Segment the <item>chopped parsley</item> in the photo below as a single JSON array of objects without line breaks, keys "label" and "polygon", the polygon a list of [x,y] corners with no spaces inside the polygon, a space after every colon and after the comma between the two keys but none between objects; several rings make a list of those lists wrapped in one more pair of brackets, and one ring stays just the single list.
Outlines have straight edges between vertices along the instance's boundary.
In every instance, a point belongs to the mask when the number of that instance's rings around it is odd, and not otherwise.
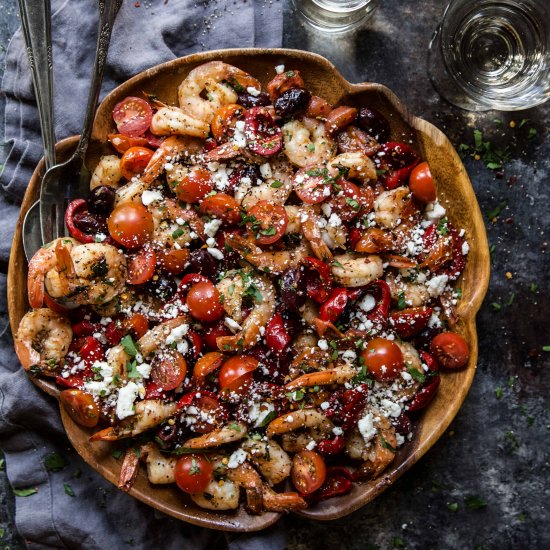
[{"label": "chopped parsley", "polygon": [[464,503],[467,509],[474,510],[485,508],[487,504],[483,499],[477,496],[467,496],[465,497],[464,498]]},{"label": "chopped parsley", "polygon": [[387,449],[393,453],[396,453],[396,449],[387,442],[381,434],[380,436],[381,440],[381,444],[383,448]]},{"label": "chopped parsley", "polygon": [[271,183],[270,187],[273,188],[280,188],[284,185],[282,181],[278,180],[275,180]]},{"label": "chopped parsley", "polygon": [[60,453],[54,452],[45,456],[44,461],[44,465],[47,471],[56,472],[62,470],[67,464],[66,460]]},{"label": "chopped parsley", "polygon": [[121,339],[120,343],[124,349],[127,354],[131,357],[135,357],[137,354],[137,349],[133,340],[132,336],[128,334]]},{"label": "chopped parsley", "polygon": [[412,376],[413,379],[421,383],[425,382],[426,380],[426,375],[422,372],[418,370],[411,365],[410,364],[407,368],[408,373]]},{"label": "chopped parsley", "polygon": [[503,390],[500,386],[495,389],[495,395],[496,399],[500,400],[501,399],[503,395]]},{"label": "chopped parsley", "polygon": [[63,486],[64,486],[64,490],[67,495],[71,497],[75,497],[75,495],[74,491],[69,483],[64,483]]},{"label": "chopped parsley", "polygon": [[407,305],[405,297],[405,293],[402,291],[398,293],[398,298],[397,305],[399,310],[402,310],[406,308],[408,306]]},{"label": "chopped parsley", "polygon": [[13,491],[16,496],[23,497],[27,497],[35,494],[39,491],[35,488],[26,488],[24,489],[14,489]]},{"label": "chopped parsley", "polygon": [[172,234],[172,238],[176,239],[183,235],[184,232],[183,229],[179,228],[175,230],[174,230]]},{"label": "chopped parsley", "polygon": [[455,503],[451,503],[447,504],[447,507],[450,511],[455,512],[458,510],[458,503],[454,502]]}]

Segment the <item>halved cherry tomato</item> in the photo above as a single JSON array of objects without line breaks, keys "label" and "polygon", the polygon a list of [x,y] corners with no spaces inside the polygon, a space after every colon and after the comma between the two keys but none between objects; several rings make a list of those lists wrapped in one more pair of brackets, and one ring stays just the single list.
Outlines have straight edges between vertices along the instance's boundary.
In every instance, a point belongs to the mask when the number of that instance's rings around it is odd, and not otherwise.
[{"label": "halved cherry tomato", "polygon": [[459,369],[467,364],[469,357],[469,346],[465,339],[459,334],[451,332],[443,332],[436,336],[432,341],[430,345],[430,350],[441,365],[449,369]]},{"label": "halved cherry tomato", "polygon": [[311,494],[322,486],[326,478],[326,466],[322,457],[313,451],[307,450],[298,452],[294,455],[291,473],[291,478],[294,485],[299,492],[303,495]]},{"label": "halved cherry tomato", "polygon": [[318,443],[317,450],[322,454],[331,456],[339,454],[344,450],[345,446],[345,438],[339,434],[332,439],[328,439],[322,440]]},{"label": "halved cherry tomato", "polygon": [[141,338],[149,329],[149,322],[147,318],[143,314],[139,313],[133,313],[130,317],[123,319],[120,323],[121,328],[123,332],[127,333],[131,331],[137,339]]},{"label": "halved cherry tomato", "polygon": [[259,361],[253,357],[248,355],[240,355],[231,357],[222,366],[219,373],[219,384],[222,391],[228,390],[232,392],[241,389],[251,381],[253,376],[253,371],[257,369]]},{"label": "halved cherry tomato", "polygon": [[372,209],[374,198],[374,192],[372,188],[367,186],[361,188],[341,176],[334,186],[334,190],[330,202],[332,212],[339,216],[339,218],[345,222],[350,222],[359,215],[367,213]]},{"label": "halved cherry tomato", "polygon": [[94,400],[92,395],[87,392],[77,389],[68,389],[61,392],[59,398],[65,409],[71,418],[78,424],[87,427],[93,427],[97,425],[100,416],[98,406]]},{"label": "halved cherry tomato", "polygon": [[279,240],[285,233],[289,221],[286,211],[283,206],[274,204],[268,201],[259,201],[248,211],[245,219],[247,220],[246,225],[249,233],[253,235],[258,244],[267,245],[272,244]]},{"label": "halved cherry tomato", "polygon": [[435,201],[436,197],[436,192],[435,185],[429,166],[427,162],[422,162],[415,167],[412,171],[409,178],[409,186],[412,193],[415,198],[425,203]]},{"label": "halved cherry tomato", "polygon": [[299,169],[293,176],[293,186],[296,193],[301,200],[308,204],[316,204],[322,202],[330,196],[331,192],[331,181],[325,169],[312,167]]},{"label": "halved cherry tomato", "polygon": [[235,125],[238,120],[244,120],[246,111],[243,106],[236,104],[228,104],[220,107],[215,113],[211,125],[212,134],[218,144],[224,143],[226,141],[235,133]]},{"label": "halved cherry tomato", "polygon": [[194,367],[193,373],[193,377],[200,381],[204,380],[207,375],[214,371],[221,366],[225,359],[225,356],[220,352],[212,351],[199,358],[196,363]]},{"label": "halved cherry tomato", "polygon": [[152,278],[154,274],[157,260],[156,254],[152,247],[148,246],[144,246],[136,255],[132,257],[128,263],[128,268],[127,283],[134,285],[139,285],[143,284]]},{"label": "halved cherry tomato", "polygon": [[231,196],[223,193],[219,193],[206,197],[200,204],[199,210],[203,214],[209,215],[219,219],[228,224],[237,224],[241,219],[239,203]]},{"label": "halved cherry tomato", "polygon": [[141,98],[129,96],[114,106],[113,117],[119,133],[131,137],[138,137],[145,133],[148,129],[151,123],[153,114],[152,109],[148,102]]},{"label": "halved cherry tomato", "polygon": [[[194,432],[201,433],[206,433],[210,432],[215,428],[216,420],[224,417],[225,411],[220,405],[218,397],[212,392],[205,390],[202,390],[188,393],[181,397],[177,404],[177,410],[184,410],[185,413],[194,417],[196,421],[192,423],[190,427]],[[193,409],[188,408],[192,405]]]},{"label": "halved cherry tomato", "polygon": [[402,351],[396,343],[384,338],[374,338],[368,342],[366,348],[361,352],[361,356],[369,372],[379,381],[387,381],[395,379],[404,366],[404,359]]},{"label": "halved cherry tomato", "polygon": [[207,390],[202,390],[198,391],[192,392],[186,394],[181,397],[177,404],[177,409],[180,410],[190,405],[193,405],[200,409],[208,409],[212,410],[218,408],[220,404],[217,395]]},{"label": "halved cherry tomato", "polygon": [[191,454],[179,458],[175,465],[174,474],[176,483],[181,490],[190,494],[203,493],[212,479],[213,471],[212,463],[204,456],[199,454],[195,455]]},{"label": "halved cherry tomato", "polygon": [[205,342],[208,349],[213,350],[218,350],[217,342],[217,338],[225,336],[230,336],[232,333],[228,327],[224,323],[223,319],[216,324],[212,326],[207,329],[204,335]]},{"label": "halved cherry tomato", "polygon": [[179,275],[184,271],[189,257],[189,251],[186,249],[162,249],[157,252],[157,264],[160,269],[172,275]]},{"label": "halved cherry tomato", "polygon": [[389,317],[392,325],[396,333],[402,338],[408,338],[417,334],[423,330],[427,325],[434,310],[429,307],[423,306],[421,307],[414,307],[392,312]]},{"label": "halved cherry tomato", "polygon": [[143,173],[154,153],[152,150],[141,146],[133,146],[126,150],[121,158],[120,165],[121,172],[124,178],[130,181],[133,177]]},{"label": "halved cherry tomato", "polygon": [[186,299],[186,303],[189,309],[189,313],[196,319],[200,321],[209,322],[216,321],[222,317],[224,312],[223,306],[220,302],[220,293],[213,283],[209,282],[200,282],[193,285],[188,291]]},{"label": "halved cherry tomato", "polygon": [[156,356],[152,363],[151,376],[151,380],[160,388],[165,391],[169,391],[178,387],[184,381],[187,370],[187,365],[183,356],[178,352],[174,350],[166,350],[160,355]]},{"label": "halved cherry tomato", "polygon": [[72,327],[73,335],[78,337],[83,336],[89,336],[95,333],[100,332],[101,328],[101,323],[93,323],[85,319],[73,324]]},{"label": "halved cherry tomato", "polygon": [[165,399],[167,394],[152,381],[147,384],[145,391],[145,395],[144,399]]},{"label": "halved cherry tomato", "polygon": [[346,494],[351,490],[353,477],[351,473],[346,468],[338,466],[332,466],[327,468],[325,483],[313,494],[309,495],[308,500],[315,501],[324,500],[336,496]]},{"label": "halved cherry tomato", "polygon": [[438,375],[431,379],[428,383],[423,385],[413,398],[408,406],[408,410],[413,412],[424,408],[431,402],[435,395],[440,384],[441,377]]},{"label": "halved cherry tomato", "polygon": [[46,307],[47,307],[56,313],[63,314],[61,315],[66,315],[70,310],[66,308],[57,302],[52,298],[45,292],[44,295],[44,303]]},{"label": "halved cherry tomato", "polygon": [[349,300],[347,289],[343,288],[336,288],[325,303],[323,303],[319,311],[319,319],[326,321],[335,322],[343,312]]},{"label": "halved cherry tomato", "polygon": [[207,169],[196,167],[188,171],[190,172],[176,185],[175,192],[179,200],[189,203],[199,203],[209,193],[214,189],[214,182],[212,181],[211,174]]},{"label": "halved cherry tomato", "polygon": [[141,204],[132,202],[122,204],[116,207],[108,218],[108,224],[109,232],[114,240],[126,247],[132,249],[138,248],[144,245],[150,238],[154,230],[154,224],[152,214]]},{"label": "halved cherry tomato", "polygon": [[122,154],[126,151],[131,147],[137,146],[141,146],[143,147],[149,144],[147,139],[140,137],[132,138],[128,136],[121,134],[108,134],[108,139],[117,152]]},{"label": "halved cherry tomato", "polygon": [[383,280],[376,280],[369,284],[367,288],[368,292],[373,295],[376,301],[376,305],[372,310],[368,312],[367,317],[372,322],[384,325],[387,321],[391,302],[391,292],[387,283]]},{"label": "halved cherry tomato", "polygon": [[264,107],[253,107],[247,111],[245,118],[245,127],[244,131],[247,141],[247,145],[249,149],[258,154],[264,156],[271,156],[276,154],[282,149],[283,143],[281,128],[276,124],[268,110]]}]

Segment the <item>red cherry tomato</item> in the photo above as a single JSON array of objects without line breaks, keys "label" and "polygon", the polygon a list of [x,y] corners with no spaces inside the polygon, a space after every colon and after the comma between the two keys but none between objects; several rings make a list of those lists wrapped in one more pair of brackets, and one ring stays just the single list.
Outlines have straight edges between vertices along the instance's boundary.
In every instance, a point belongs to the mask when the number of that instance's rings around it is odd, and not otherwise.
[{"label": "red cherry tomato", "polygon": [[[185,395],[178,401],[177,408],[179,410],[185,409],[186,414],[193,416],[196,421],[189,426],[194,432],[201,433],[207,433],[212,431],[215,427],[216,420],[224,417],[224,410],[220,405],[218,397],[213,393],[206,390],[191,392]],[[192,414],[188,408],[191,404],[194,408]],[[198,413],[194,409],[198,409]]]},{"label": "red cherry tomato", "polygon": [[322,486],[313,494],[309,495],[308,500],[317,501],[323,500],[348,493],[352,487],[352,482],[353,478],[351,473],[346,468],[337,466],[334,466],[327,468],[326,479]]},{"label": "red cherry tomato", "polygon": [[211,173],[207,170],[203,168],[194,168],[176,185],[175,192],[179,200],[189,203],[198,203],[205,198],[205,196],[213,190],[214,184],[211,177]]},{"label": "red cherry tomato", "polygon": [[84,336],[89,336],[97,332],[100,332],[101,328],[100,323],[93,323],[87,320],[82,320],[72,325],[73,335],[77,337]]},{"label": "red cherry tomato", "polygon": [[327,455],[331,456],[339,454],[344,450],[345,446],[345,438],[339,435],[334,437],[333,439],[329,439],[321,440],[318,444],[317,448],[319,452],[323,455]]},{"label": "red cherry tomato", "polygon": [[62,314],[63,315],[67,315],[70,310],[67,308],[58,303],[46,293],[44,293],[44,305],[56,313]]},{"label": "red cherry tomato", "polygon": [[326,478],[326,466],[322,457],[318,454],[309,450],[305,450],[299,452],[294,455],[291,473],[291,478],[294,485],[299,492],[303,495],[311,494],[322,486]]},{"label": "red cherry tomato", "polygon": [[194,367],[193,373],[193,377],[199,381],[199,382],[203,381],[206,376],[220,367],[225,359],[225,356],[220,352],[212,351],[199,358],[196,363]]},{"label": "red cherry tomato", "polygon": [[276,154],[282,149],[283,143],[281,128],[276,124],[268,110],[264,107],[253,107],[246,112],[245,119],[245,127],[244,131],[247,141],[248,148],[259,155],[266,156],[271,156]]},{"label": "red cherry tomato", "polygon": [[451,369],[459,369],[467,364],[469,357],[469,347],[467,342],[461,335],[451,332],[443,332],[436,336],[432,341],[430,345],[430,350],[440,364],[446,368]]},{"label": "red cherry tomato", "polygon": [[122,204],[116,207],[108,218],[108,226],[109,232],[113,239],[120,244],[128,248],[133,249],[143,246],[150,238],[154,230],[154,224],[152,214],[141,204],[131,202]]},{"label": "red cherry tomato", "polygon": [[147,166],[154,152],[152,150],[145,147],[137,146],[133,146],[126,150],[121,158],[120,165],[121,173],[125,179],[130,180],[135,176],[142,174]]},{"label": "red cherry tomato", "polygon": [[127,151],[130,147],[139,146],[143,147],[148,145],[148,140],[140,137],[134,138],[129,137],[122,134],[108,134],[108,140],[118,153],[122,154]]},{"label": "red cherry tomato", "polygon": [[175,479],[176,483],[181,490],[190,494],[195,494],[204,492],[211,480],[213,471],[212,463],[203,455],[195,455],[191,454],[182,457],[177,461],[174,472]]},{"label": "red cherry tomato", "polygon": [[277,354],[283,353],[287,348],[291,341],[291,338],[284,324],[284,321],[280,313],[276,313],[267,324],[265,332],[265,337],[266,345]]},{"label": "red cherry tomato", "polygon": [[259,361],[252,356],[244,355],[232,356],[222,366],[219,373],[219,383],[221,390],[235,391],[241,388],[253,379],[253,371],[259,366]]},{"label": "red cherry tomato", "polygon": [[220,302],[220,293],[213,283],[209,282],[200,282],[193,285],[188,291],[186,299],[186,303],[189,309],[189,313],[196,319],[200,321],[209,322],[217,321],[221,318],[224,312],[223,306]]},{"label": "red cherry tomato", "polygon": [[201,202],[199,209],[201,213],[217,218],[230,225],[238,223],[241,219],[239,204],[234,198],[229,195],[222,193],[218,193],[207,197]]},{"label": "red cherry tomato", "polygon": [[268,201],[258,201],[247,213],[246,219],[247,221],[246,225],[249,232],[255,239],[258,244],[267,245],[272,244],[279,240],[285,233],[289,219],[283,206],[273,204]]},{"label": "red cherry tomato", "polygon": [[414,197],[423,202],[431,202],[436,200],[436,192],[435,185],[429,166],[427,162],[422,162],[415,167],[412,171],[409,178],[409,187]]},{"label": "red cherry tomato", "polygon": [[165,391],[169,391],[178,387],[184,381],[187,370],[187,365],[183,356],[179,353],[173,350],[169,350],[156,357],[153,361],[151,372],[151,380],[161,389]]},{"label": "red cherry tomato", "polygon": [[160,269],[172,275],[177,275],[182,273],[186,266],[189,256],[189,251],[186,249],[162,249],[157,252],[157,264]]},{"label": "red cherry tomato", "polygon": [[150,246],[144,246],[136,255],[132,257],[128,263],[128,268],[127,283],[134,285],[142,285],[153,277],[157,260],[155,251]]},{"label": "red cherry tomato", "polygon": [[383,338],[375,338],[369,341],[365,349],[361,352],[361,356],[368,370],[377,380],[386,381],[395,379],[404,366],[404,360],[402,352],[398,345],[394,342]]},{"label": "red cherry tomato", "polygon": [[346,222],[350,222],[359,215],[369,212],[372,208],[374,201],[374,192],[372,188],[367,186],[362,188],[343,178],[339,178],[335,185],[330,202],[332,212],[339,216],[342,221]]},{"label": "red cherry tomato", "polygon": [[139,313],[135,313],[128,318],[123,319],[120,323],[121,330],[125,333],[132,332],[137,339],[141,338],[149,329],[149,322],[145,315]]},{"label": "red cherry tomato", "polygon": [[95,242],[95,234],[86,233],[78,228],[75,223],[78,217],[88,212],[88,208],[86,200],[82,199],[75,199],[69,203],[65,212],[65,222],[70,235],[72,237],[81,243],[91,243]]},{"label": "red cherry tomato", "polygon": [[99,420],[99,409],[91,394],[78,389],[68,389],[61,392],[59,398],[65,409],[71,418],[78,424],[87,427],[92,427],[96,426]]},{"label": "red cherry tomato", "polygon": [[347,304],[349,299],[347,290],[344,288],[336,288],[325,303],[323,303],[319,311],[319,318],[324,321],[329,321],[334,323],[343,312]]},{"label": "red cherry tomato", "polygon": [[114,106],[113,113],[113,118],[119,133],[134,138],[140,136],[147,131],[151,123],[153,114],[151,107],[148,102],[141,98],[129,96]]},{"label": "red cherry tomato", "polygon": [[225,336],[233,335],[229,328],[225,325],[223,320],[221,320],[216,324],[207,329],[204,335],[205,342],[208,349],[213,350],[218,350],[217,342],[217,338]]},{"label": "red cherry tomato", "polygon": [[235,125],[238,120],[244,119],[245,113],[246,111],[243,106],[236,104],[228,104],[222,106],[217,110],[211,123],[212,134],[218,144],[224,143],[226,141],[235,134]]},{"label": "red cherry tomato", "polygon": [[322,202],[330,196],[331,190],[330,180],[325,171],[318,168],[313,167],[311,168],[302,168],[295,173],[293,179],[293,186],[296,193],[301,200],[308,204],[316,204]]},{"label": "red cherry tomato", "polygon": [[384,171],[379,177],[379,181],[384,184],[387,189],[393,189],[405,183],[407,178],[413,169],[419,162],[419,158],[408,144],[396,142],[386,142],[382,147],[377,157],[380,163],[379,168]]}]

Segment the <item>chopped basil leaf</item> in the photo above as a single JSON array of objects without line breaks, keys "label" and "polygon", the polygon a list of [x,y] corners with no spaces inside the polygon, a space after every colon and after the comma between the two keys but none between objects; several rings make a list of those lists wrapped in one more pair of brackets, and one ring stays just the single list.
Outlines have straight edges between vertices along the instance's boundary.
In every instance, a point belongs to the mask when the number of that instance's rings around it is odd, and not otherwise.
[{"label": "chopped basil leaf", "polygon": [[13,489],[13,491],[16,496],[23,497],[27,497],[37,493],[38,492],[36,488],[27,488],[25,489]]},{"label": "chopped basil leaf", "polygon": [[274,180],[271,184],[271,188],[279,188],[283,186],[284,185],[282,181],[278,180]]}]

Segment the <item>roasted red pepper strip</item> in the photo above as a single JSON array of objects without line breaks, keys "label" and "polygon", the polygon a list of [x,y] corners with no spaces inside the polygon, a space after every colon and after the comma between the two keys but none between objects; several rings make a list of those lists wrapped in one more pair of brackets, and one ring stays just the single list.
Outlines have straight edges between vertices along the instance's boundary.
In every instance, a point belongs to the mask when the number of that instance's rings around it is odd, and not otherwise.
[{"label": "roasted red pepper strip", "polygon": [[451,281],[457,280],[464,269],[466,262],[465,256],[462,251],[464,242],[458,231],[448,222],[447,224],[452,240],[452,259],[449,265],[443,268],[441,272],[448,275]]},{"label": "roasted red pepper strip", "polygon": [[359,418],[360,413],[363,411],[367,397],[368,387],[366,384],[362,384],[354,389],[346,390],[343,394],[343,405],[341,418],[342,420],[341,425],[345,432],[355,426]]},{"label": "roasted red pepper strip", "polygon": [[343,312],[349,300],[348,292],[346,288],[335,288],[326,302],[321,305],[319,312],[319,319],[326,321],[335,322]]},{"label": "roasted red pepper strip", "polygon": [[74,216],[78,213],[85,211],[88,209],[86,200],[82,199],[76,199],[71,201],[67,207],[65,214],[65,222],[70,235],[75,239],[81,243],[91,243],[95,242],[95,236],[83,232],[74,225]]},{"label": "roasted red pepper strip", "polygon": [[429,307],[423,306],[404,309],[400,311],[395,311],[389,314],[390,321],[396,333],[402,338],[409,338],[419,333],[427,326],[433,311],[433,309]]},{"label": "roasted red pepper strip", "polygon": [[426,407],[434,397],[440,384],[441,377],[436,373],[440,370],[438,364],[434,357],[429,353],[425,351],[420,351],[421,358],[428,368],[430,372],[435,374],[435,376],[430,377],[423,385],[409,404],[409,411],[417,411]]},{"label": "roasted red pepper strip", "polygon": [[367,287],[367,291],[372,294],[373,294],[376,301],[376,305],[367,315],[368,319],[373,322],[385,323],[387,320],[389,312],[391,300],[391,292],[387,283],[381,279],[373,282]]},{"label": "roasted red pepper strip", "polygon": [[418,155],[407,144],[398,142],[387,142],[382,146],[381,151],[378,153],[380,160],[379,168],[386,171],[380,175],[379,179],[387,189],[394,189],[399,186],[404,184],[412,171],[419,161]]},{"label": "roasted red pepper strip", "polygon": [[323,440],[318,443],[317,450],[322,454],[331,456],[339,454],[344,450],[345,444],[345,439],[342,435],[338,435],[331,439],[327,439]]},{"label": "roasted red pepper strip", "polygon": [[188,393],[181,397],[177,404],[177,410],[181,409],[192,404],[196,401],[200,399],[205,399],[205,401],[209,401],[213,408],[214,405],[219,407],[219,401],[218,397],[215,393],[205,390],[196,391]]},{"label": "roasted red pepper strip", "polygon": [[438,372],[439,370],[439,366],[434,356],[431,354],[423,350],[422,349],[419,353],[422,361],[423,361],[431,372]]},{"label": "roasted red pepper strip", "polygon": [[166,399],[166,393],[161,389],[152,381],[147,384],[145,392],[145,399]]},{"label": "roasted red pepper strip", "polygon": [[196,332],[192,330],[189,330],[186,336],[190,343],[192,348],[193,357],[196,359],[200,355],[202,348],[203,344],[203,340],[201,336]]},{"label": "roasted red pepper strip", "polygon": [[291,338],[286,329],[284,323],[281,313],[276,313],[267,324],[265,334],[265,340],[268,347],[276,353],[280,354],[287,350],[287,346],[290,344]]},{"label": "roasted red pepper strip", "polygon": [[316,491],[307,497],[307,500],[312,501],[318,501],[330,498],[336,496],[346,494],[352,489],[352,474],[344,467],[333,466],[327,468],[326,477],[322,486]]},{"label": "roasted red pepper strip", "polygon": [[84,368],[79,368],[76,373],[68,377],[58,376],[55,381],[61,385],[74,388],[81,388],[86,378],[93,376],[92,366],[95,362],[104,359],[104,350],[102,345],[92,336],[87,336],[72,341],[81,344],[78,353],[79,358],[73,363],[78,364],[81,360],[84,364]]},{"label": "roasted red pepper strip", "polygon": [[318,303],[324,303],[329,297],[332,291],[334,283],[330,267],[325,262],[313,257],[305,257],[304,263],[308,269],[306,288],[308,297],[309,297]]}]

